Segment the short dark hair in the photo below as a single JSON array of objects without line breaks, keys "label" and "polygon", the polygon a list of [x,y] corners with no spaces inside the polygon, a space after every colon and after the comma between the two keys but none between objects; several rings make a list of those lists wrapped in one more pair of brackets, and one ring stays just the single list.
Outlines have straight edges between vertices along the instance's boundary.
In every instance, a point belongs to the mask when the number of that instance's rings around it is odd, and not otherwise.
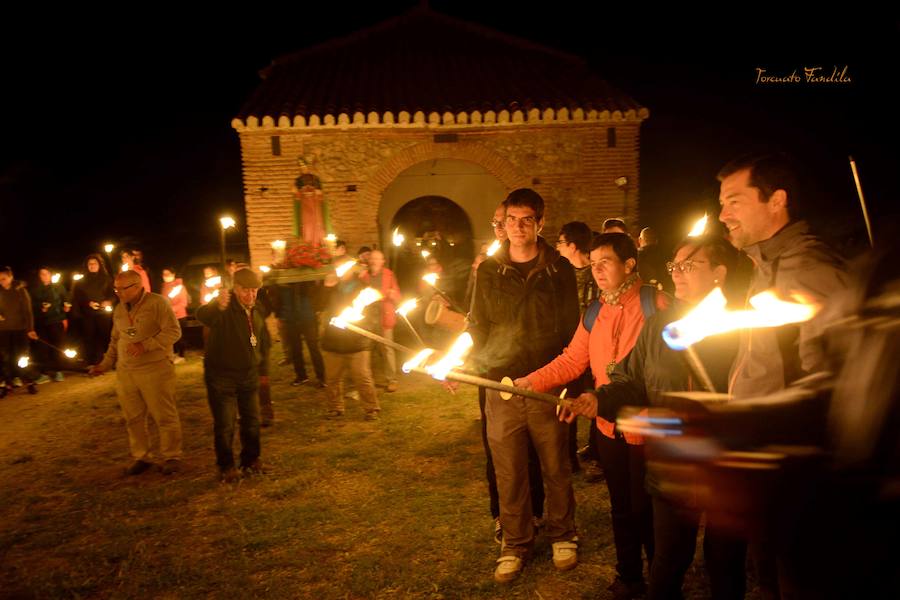
[{"label": "short dark hair", "polygon": [[604,220],[604,221],[600,230],[605,233],[608,228],[613,227],[620,227],[623,231],[627,231],[627,227],[625,221],[620,218],[608,218]]},{"label": "short dark hair", "polygon": [[13,277],[13,271],[11,267],[9,266],[0,266],[0,274],[7,274],[11,277]]},{"label": "short dark hair", "polygon": [[372,250],[373,249],[367,246],[363,246],[358,249],[358,250],[356,254],[358,256],[366,252],[371,252]]},{"label": "short dark hair", "polygon": [[673,258],[684,246],[692,246],[695,250],[688,256],[692,256],[701,249],[705,251],[712,267],[721,265],[727,269],[727,276],[722,285],[723,292],[731,305],[738,306],[744,302],[753,269],[752,261],[744,254],[738,250],[727,240],[719,234],[704,234],[706,235],[685,238],[677,244],[673,252]]},{"label": "short dark hair", "polygon": [[629,259],[633,259],[637,260],[637,248],[633,240],[629,235],[623,233],[616,232],[612,233],[603,233],[594,237],[591,244],[591,251],[608,246],[612,248],[620,261],[624,262]]},{"label": "short dark hair", "polygon": [[503,202],[503,206],[506,211],[510,206],[533,208],[536,220],[539,221],[543,220],[545,204],[543,198],[535,190],[528,188],[521,188],[511,191]]},{"label": "short dark hair", "polygon": [[343,247],[346,248],[346,242],[342,240],[336,240],[335,243],[335,248]]},{"label": "short dark hair", "polygon": [[782,152],[773,153],[753,153],[740,156],[730,161],[716,174],[719,181],[745,169],[749,169],[749,185],[760,190],[761,202],[767,202],[775,191],[781,189],[787,193],[788,200],[787,208],[790,219],[798,218],[802,213],[800,188],[795,162],[790,156]]},{"label": "short dark hair", "polygon": [[575,244],[577,251],[585,254],[590,252],[590,246],[593,233],[590,228],[585,222],[575,221],[564,224],[561,229],[559,235],[564,236],[567,242]]}]

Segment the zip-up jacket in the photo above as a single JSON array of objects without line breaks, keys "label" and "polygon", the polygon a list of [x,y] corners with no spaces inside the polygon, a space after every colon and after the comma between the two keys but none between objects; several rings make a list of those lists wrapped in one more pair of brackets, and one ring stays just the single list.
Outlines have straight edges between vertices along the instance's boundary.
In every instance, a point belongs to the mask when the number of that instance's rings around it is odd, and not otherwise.
[{"label": "zip-up jacket", "polygon": [[[234,377],[245,377],[256,378],[259,366],[267,354],[271,341],[265,321],[265,311],[257,304],[250,311],[249,316],[233,292],[228,306],[222,311],[218,305],[218,299],[214,299],[197,309],[196,318],[210,329],[204,360],[204,367],[206,371]],[[253,334],[258,338],[255,348],[251,343],[251,323]]]}]

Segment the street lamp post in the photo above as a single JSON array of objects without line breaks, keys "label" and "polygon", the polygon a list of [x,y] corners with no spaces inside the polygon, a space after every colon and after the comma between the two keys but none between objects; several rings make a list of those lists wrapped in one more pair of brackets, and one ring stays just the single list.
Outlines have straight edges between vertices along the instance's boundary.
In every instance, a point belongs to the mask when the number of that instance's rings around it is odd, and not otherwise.
[{"label": "street lamp post", "polygon": [[227,271],[226,258],[226,230],[235,227],[235,220],[229,216],[222,216],[219,220],[221,226],[220,229],[220,247],[221,255],[222,275],[226,275]]},{"label": "street lamp post", "polygon": [[622,218],[626,220],[626,224],[628,222],[628,218],[627,214],[628,210],[628,198],[629,180],[627,176],[620,176],[614,180],[615,185],[621,190],[623,191],[623,203]]}]

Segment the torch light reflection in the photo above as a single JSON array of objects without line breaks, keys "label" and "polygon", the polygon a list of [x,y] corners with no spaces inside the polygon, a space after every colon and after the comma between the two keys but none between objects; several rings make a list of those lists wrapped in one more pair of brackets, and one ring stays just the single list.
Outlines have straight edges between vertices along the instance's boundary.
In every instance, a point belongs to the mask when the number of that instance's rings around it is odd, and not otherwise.
[{"label": "torch light reflection", "polygon": [[696,237],[701,236],[705,233],[708,220],[708,215],[704,213],[704,216],[697,221],[693,226],[689,233],[688,232],[688,237]]},{"label": "torch light reflection", "polygon": [[456,339],[453,344],[444,357],[434,364],[426,367],[426,372],[434,378],[438,380],[444,380],[449,372],[455,368],[463,365],[463,359],[473,345],[473,339],[469,333],[465,332]]}]

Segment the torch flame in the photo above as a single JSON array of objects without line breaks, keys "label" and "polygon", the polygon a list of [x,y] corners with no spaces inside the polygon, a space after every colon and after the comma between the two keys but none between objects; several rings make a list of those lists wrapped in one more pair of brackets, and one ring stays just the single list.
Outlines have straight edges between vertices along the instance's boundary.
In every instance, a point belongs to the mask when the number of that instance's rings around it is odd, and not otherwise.
[{"label": "torch flame", "polygon": [[107,312],[113,312],[113,307],[110,305],[108,305],[104,307],[104,311]]},{"label": "torch flame", "polygon": [[21,356],[18,360],[17,364],[19,368],[24,369],[28,367],[29,365],[29,357],[27,356]]},{"label": "torch flame", "polygon": [[412,299],[403,303],[399,306],[395,312],[401,316],[406,317],[408,313],[415,309],[417,304],[417,299]]},{"label": "torch flame", "polygon": [[688,237],[695,237],[702,236],[705,232],[708,220],[708,215],[704,213],[704,216],[697,221],[693,226],[688,235]]},{"label": "torch flame", "polygon": [[437,273],[428,273],[422,277],[422,281],[423,280],[431,286],[435,286],[436,282],[439,277]]},{"label": "torch flame", "polygon": [[272,242],[271,243],[271,247],[275,250],[279,250],[277,251],[284,250],[286,247],[286,241],[284,240],[276,240]]},{"label": "torch flame", "polygon": [[335,270],[338,277],[342,277],[356,264],[356,260],[350,260],[335,268]]},{"label": "torch flame", "polygon": [[430,348],[427,348],[421,351],[408,361],[403,364],[401,368],[403,372],[408,374],[414,369],[420,367],[435,350]]},{"label": "torch flame", "polygon": [[219,295],[219,290],[217,289],[212,292],[205,295],[204,298],[204,303],[208,303],[213,299],[218,297]]},{"label": "torch flame", "polygon": [[73,280],[76,281],[83,279],[84,275],[80,273],[74,273],[73,276]]},{"label": "torch flame", "polygon": [[219,219],[221,225],[223,229],[227,229],[235,227],[236,223],[234,219],[230,216],[226,216]]},{"label": "torch flame", "polygon": [[59,282],[61,278],[61,275],[58,273],[54,273],[51,278],[51,282],[54,283],[54,284]]},{"label": "torch flame", "polygon": [[77,356],[77,352],[75,350],[71,349],[67,349],[63,352],[66,357],[67,357],[71,359],[76,357]]},{"label": "torch flame", "polygon": [[393,245],[396,247],[401,247],[405,240],[405,236],[399,232],[399,227],[394,230],[392,237]]},{"label": "torch flame", "polygon": [[220,286],[222,282],[221,276],[217,276],[211,277],[205,280],[205,287],[211,288],[216,286]]},{"label": "torch flame", "polygon": [[441,360],[432,365],[426,367],[426,372],[435,379],[440,380],[444,380],[449,372],[453,369],[463,364],[463,358],[471,348],[473,344],[473,339],[469,333],[465,332],[456,339],[450,349]]},{"label": "torch flame", "polygon": [[422,250],[421,253],[423,259],[427,259],[430,255],[431,253],[427,250]]},{"label": "torch flame", "polygon": [[346,328],[346,324],[359,321],[364,318],[362,312],[365,307],[383,298],[382,294],[377,290],[368,286],[360,292],[352,302],[352,306],[345,309],[336,317],[331,319],[330,324],[342,329]]},{"label": "torch flame", "polygon": [[793,297],[796,302],[790,302],[779,299],[773,291],[769,290],[753,296],[749,302],[753,309],[730,311],[726,309],[726,300],[720,288],[717,287],[683,318],[666,326],[663,331],[663,338],[672,349],[683,350],[709,336],[728,332],[738,329],[776,327],[788,324],[804,322],[813,318],[819,310],[819,306],[804,299],[797,295]]},{"label": "torch flame", "polygon": [[261,265],[259,268],[260,271],[264,273],[268,273],[271,271],[271,267],[270,267],[267,265]]},{"label": "torch flame", "polygon": [[176,298],[181,292],[183,288],[183,286],[181,285],[177,285],[168,293],[168,297],[172,299]]},{"label": "torch flame", "polygon": [[329,234],[325,236],[325,240],[331,243],[337,242],[337,238],[335,234],[331,233],[329,233]]},{"label": "torch flame", "polygon": [[112,243],[108,243],[104,245],[104,250],[108,255],[112,252],[115,247]]},{"label": "torch flame", "polygon": [[494,240],[487,249],[486,254],[489,257],[493,256],[500,248],[502,244],[499,240]]},{"label": "torch flame", "polygon": [[125,272],[129,270],[129,266],[127,263],[123,263],[121,269],[122,272]]}]

